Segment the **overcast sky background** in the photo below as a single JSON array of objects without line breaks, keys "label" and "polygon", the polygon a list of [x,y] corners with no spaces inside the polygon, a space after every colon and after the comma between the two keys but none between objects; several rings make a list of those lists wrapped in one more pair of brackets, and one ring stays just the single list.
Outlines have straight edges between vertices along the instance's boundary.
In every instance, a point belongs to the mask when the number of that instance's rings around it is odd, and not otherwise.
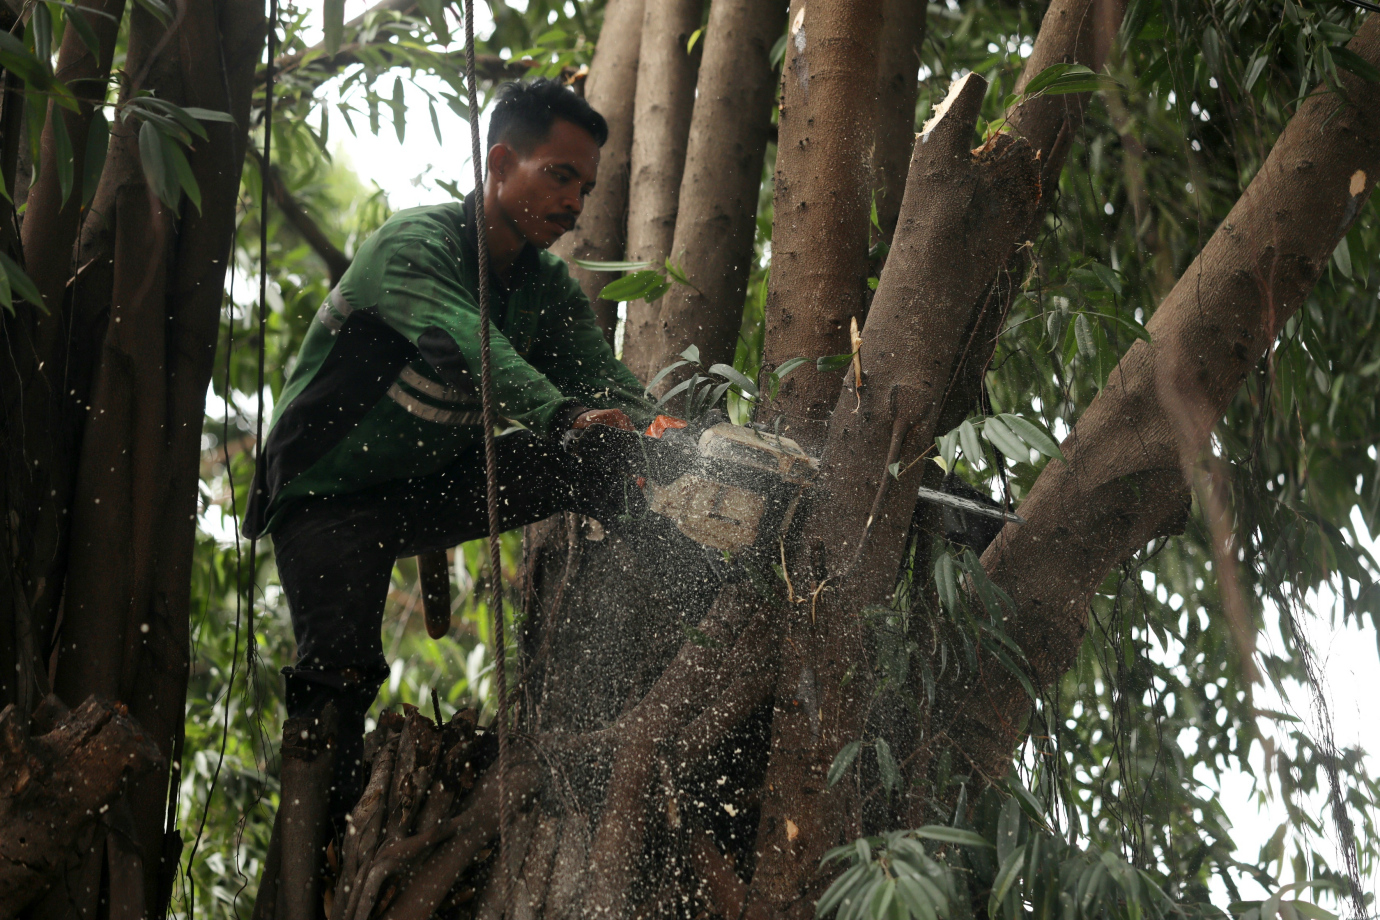
[{"label": "overcast sky background", "polygon": [[[354,119],[359,135],[354,137],[332,104],[330,134],[334,154],[352,166],[364,182],[374,182],[385,191],[393,209],[451,200],[437,180],[453,181],[464,191],[473,187],[468,123],[443,106],[437,108],[444,145],[436,140],[426,110],[426,98],[414,84],[404,82],[411,116],[403,143],[399,143],[391,125],[387,106],[382,109],[380,135],[369,134],[366,119]],[[1336,597],[1308,595],[1316,617],[1308,626],[1319,662],[1325,674],[1337,745],[1380,753],[1380,717],[1370,707],[1373,693],[1380,692],[1380,660],[1374,628],[1343,628],[1332,623]],[[1279,801],[1262,801],[1253,778],[1241,772],[1224,776],[1218,795],[1232,821],[1241,860],[1254,863],[1260,845],[1272,835],[1285,816]],[[1281,701],[1265,688],[1257,688],[1256,706],[1290,712],[1314,726],[1312,698],[1307,688],[1296,687]],[[1366,533],[1358,514],[1352,514],[1353,531],[1372,556],[1380,561],[1380,552],[1373,537]],[[486,3],[477,2],[476,31],[483,37],[493,25]],[[347,20],[362,13],[369,6],[362,0],[346,0],[345,13]],[[311,40],[319,40],[320,0],[307,0],[301,6],[316,9],[316,30]],[[1251,754],[1256,775],[1264,777],[1260,745]],[[1325,801],[1309,802],[1308,812],[1323,815]],[[1262,645],[1280,645],[1279,635],[1262,636]],[[438,93],[445,84],[433,79],[423,84]],[[1242,889],[1246,897],[1262,896],[1249,884]],[[1375,892],[1377,878],[1363,879],[1368,891]],[[333,83],[325,91],[327,101],[336,102]],[[1369,756],[1370,771],[1380,770],[1380,760]],[[1218,885],[1218,905],[1225,906],[1226,892]],[[512,6],[523,7],[526,0],[508,0]],[[1285,732],[1268,725],[1263,728],[1283,736]],[[457,48],[464,37],[456,30]]]}]

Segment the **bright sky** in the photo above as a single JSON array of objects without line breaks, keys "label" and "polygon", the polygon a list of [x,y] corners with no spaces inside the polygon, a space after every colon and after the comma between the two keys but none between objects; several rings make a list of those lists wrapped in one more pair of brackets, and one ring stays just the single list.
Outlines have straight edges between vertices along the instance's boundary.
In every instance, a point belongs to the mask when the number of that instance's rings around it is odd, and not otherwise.
[{"label": "bright sky", "polygon": [[[365,119],[355,119],[359,134],[353,137],[332,104],[330,135],[335,154],[346,159],[366,182],[372,181],[384,189],[394,210],[451,198],[436,182],[440,179],[455,182],[465,192],[473,187],[469,125],[444,106],[437,107],[444,145],[433,134],[424,97],[415,84],[404,84],[410,112],[418,113],[409,121],[404,143],[399,143],[383,107],[380,135],[369,134]],[[1317,617],[1309,624],[1318,659],[1326,676],[1337,745],[1380,753],[1380,720],[1368,709],[1371,693],[1380,691],[1380,662],[1375,631],[1333,625],[1334,596],[1309,597]],[[1258,802],[1253,792],[1255,780],[1243,773],[1226,776],[1218,795],[1232,821],[1241,859],[1253,863],[1262,844],[1285,818],[1279,801]],[[1258,688],[1256,706],[1290,712],[1314,725],[1311,693],[1298,686],[1283,701]],[[1357,515],[1353,515],[1353,527],[1363,545],[1380,564],[1380,549]],[[493,23],[486,3],[478,2],[476,20],[480,36],[487,34]],[[369,5],[362,0],[346,0],[345,19],[360,15]],[[1252,754],[1255,775],[1265,776],[1259,744]],[[418,83],[440,93],[442,81],[419,78]],[[1325,802],[1310,803],[1309,813],[1323,815]],[[301,7],[319,11],[320,0],[308,0]],[[1380,758],[1368,757],[1372,772],[1380,771]],[[1218,904],[1226,906],[1226,891],[1217,886]],[[1362,880],[1371,892],[1376,891],[1377,878]],[[525,8],[525,0],[508,0],[511,6]],[[1246,897],[1261,897],[1247,888],[1242,891]],[[1264,640],[1280,644],[1278,633]],[[456,30],[457,48],[464,37]]]}]

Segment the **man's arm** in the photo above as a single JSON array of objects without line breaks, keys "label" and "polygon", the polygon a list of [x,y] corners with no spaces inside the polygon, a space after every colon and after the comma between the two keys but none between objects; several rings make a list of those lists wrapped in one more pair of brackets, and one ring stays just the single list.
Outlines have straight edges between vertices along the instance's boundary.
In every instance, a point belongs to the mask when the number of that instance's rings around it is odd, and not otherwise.
[{"label": "man's arm", "polygon": [[588,300],[579,286],[561,267],[564,295],[562,304],[545,311],[534,362],[561,391],[592,409],[621,409],[641,428],[657,416],[654,404],[643,396],[644,388],[630,370],[618,360],[597,324]]},{"label": "man's arm", "polygon": [[[452,251],[440,241],[413,234],[398,234],[380,244],[364,274],[344,279],[343,294],[360,308],[373,306],[385,322],[413,343],[446,382],[473,396],[478,403],[480,360],[479,312],[476,300],[461,275],[461,268]],[[504,334],[490,322],[490,341],[497,414],[521,423],[541,435],[552,436],[568,427],[586,408],[576,394],[565,392],[519,354]]]}]

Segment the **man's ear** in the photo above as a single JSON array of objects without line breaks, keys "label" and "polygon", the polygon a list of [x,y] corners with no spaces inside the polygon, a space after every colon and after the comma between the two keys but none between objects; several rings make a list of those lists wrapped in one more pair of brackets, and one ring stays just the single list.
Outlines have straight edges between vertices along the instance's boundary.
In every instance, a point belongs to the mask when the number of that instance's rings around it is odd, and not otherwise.
[{"label": "man's ear", "polygon": [[511,147],[503,143],[499,143],[490,148],[487,159],[487,171],[497,179],[501,181],[507,177],[507,173],[511,170],[516,161],[516,153]]}]

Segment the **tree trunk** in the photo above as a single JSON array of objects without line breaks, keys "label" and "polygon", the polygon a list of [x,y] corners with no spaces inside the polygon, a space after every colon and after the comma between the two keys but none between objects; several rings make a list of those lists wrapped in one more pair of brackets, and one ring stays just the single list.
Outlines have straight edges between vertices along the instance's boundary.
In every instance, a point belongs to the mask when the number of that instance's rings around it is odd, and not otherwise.
[{"label": "tree trunk", "polygon": [[[698,346],[705,364],[733,362],[747,286],[754,259],[755,226],[762,169],[770,125],[770,108],[776,82],[769,58],[770,48],[782,29],[785,9],[775,0],[713,0],[705,32],[704,53],[692,123],[672,252],[694,286],[676,285],[661,298],[656,322],[635,331],[646,339],[639,347],[648,360],[634,371],[649,377],[692,343]],[[675,382],[669,378],[660,386],[663,392]]]},{"label": "tree trunk", "polygon": [[[701,24],[703,0],[665,0],[645,5],[639,62],[631,158],[627,237],[627,259],[661,265],[671,255],[680,189],[696,89],[696,63],[700,54],[687,51],[689,38]],[[654,323],[659,304],[638,300],[628,302],[622,360],[644,381],[649,378],[655,350]]]},{"label": "tree trunk", "polygon": [[[89,51],[74,29],[67,29],[59,53],[55,76],[73,83],[80,106],[76,114],[53,105],[41,142],[41,169],[38,182],[29,190],[22,228],[22,261],[48,307],[46,314],[32,309],[0,320],[15,366],[0,390],[4,408],[4,440],[9,446],[4,467],[6,508],[0,559],[0,619],[23,626],[20,660],[4,663],[0,700],[17,702],[30,711],[46,683],[46,659],[59,603],[67,550],[67,517],[73,486],[75,447],[83,420],[88,375],[79,362],[88,353],[80,341],[87,330],[71,323],[65,292],[72,273],[72,252],[79,225],[87,136],[94,109],[89,100],[101,97],[109,73],[124,5],[123,0],[96,0],[80,5],[107,14],[85,16],[100,42],[100,58]],[[73,192],[62,202],[51,114],[62,118],[72,145]],[[7,149],[13,143],[16,156],[24,97],[15,92],[6,97]],[[13,174],[6,174],[7,188],[14,189]]]},{"label": "tree trunk", "polygon": [[[772,271],[766,308],[763,371],[770,371],[793,357],[812,358],[849,351],[849,320],[862,320],[866,285],[869,208],[868,158],[873,124],[873,106],[857,104],[858,86],[875,87],[882,6],[873,0],[812,0],[793,13],[788,28],[789,59],[784,73],[776,170]],[[778,402],[761,413],[763,422],[781,416],[783,430],[811,451],[823,443],[826,421],[839,392],[838,375],[819,373],[808,363],[785,380]]]},{"label": "tree trunk", "polygon": [[926,5],[915,0],[883,0],[883,29],[877,53],[878,65],[874,143],[871,154],[872,191],[881,238],[887,243],[891,242],[901,206],[914,139],[920,56],[926,33],[927,19]]},{"label": "tree trunk", "polygon": [[[866,629],[858,611],[885,601],[894,590],[921,472],[916,461],[933,439],[946,384],[961,350],[961,333],[992,273],[1009,255],[1039,202],[1039,165],[1027,143],[1007,137],[970,154],[972,133],[987,83],[971,73],[956,83],[916,142],[893,251],[883,272],[861,349],[862,383],[844,387],[830,422],[821,475],[792,574],[796,602],[785,611],[786,635],[777,686],[770,767],[757,847],[762,855],[752,880],[747,917],[804,916],[819,893],[816,870],[826,849],[893,822],[851,782],[828,788],[824,777],[835,755],[846,743],[864,737],[871,683],[866,664]],[[887,471],[898,463],[899,476]]]},{"label": "tree trunk", "polygon": [[[158,201],[144,184],[134,125],[117,125],[97,200],[103,231],[93,231],[90,247],[112,238],[108,331],[99,356],[77,468],[63,619],[56,668],[56,691],[70,704],[96,693],[124,701],[173,769],[182,734],[189,648],[188,613],[201,426],[206,388],[211,374],[245,144],[253,72],[264,36],[262,10],[249,0],[189,6],[177,24],[174,40],[164,43],[165,28],[142,8],[133,13],[128,67],[135,74],[146,71],[145,87],[172,101],[231,113],[235,125],[207,124],[209,140],[195,145],[188,158],[203,195],[200,214],[186,201],[180,217]],[[134,785],[128,794],[136,840],[143,854],[141,890],[151,912],[169,890],[181,838],[164,825],[170,776],[164,767]],[[39,910],[45,918],[66,908],[53,903]],[[82,301],[101,300],[101,290],[87,289]],[[224,70],[204,66],[206,60],[223,60]]]},{"label": "tree trunk", "polygon": [[[602,149],[597,185],[587,200],[577,226],[553,247],[553,251],[569,261],[575,258],[598,261],[618,261],[625,257],[630,159],[633,137],[633,120],[644,8],[644,0],[610,0],[585,88],[585,99],[608,120],[609,136]],[[601,289],[620,275],[616,272],[590,272],[571,263],[570,270],[589,298],[598,321],[608,339],[612,343],[617,321],[616,304],[599,298]]]},{"label": "tree trunk", "polygon": [[[1051,459],[1022,505],[1025,526],[1007,526],[982,558],[985,568],[1016,602],[1017,613],[1007,628],[1025,652],[1034,678],[1047,686],[1070,666],[1083,638],[1091,595],[1107,572],[1157,536],[1181,531],[1189,500],[1188,483],[1213,430],[1245,379],[1310,292],[1337,245],[1369,199],[1380,167],[1380,88],[1346,72],[1340,79],[1346,103],[1324,86],[1315,90],[1292,118],[1256,177],[1146,326],[1152,342],[1135,341],[1062,445],[1066,463]],[[956,745],[983,776],[998,777],[1006,772],[1030,702],[1001,668],[989,669],[982,692],[952,694],[948,700]],[[1380,64],[1380,19],[1368,18],[1347,47],[1373,65]]]}]

